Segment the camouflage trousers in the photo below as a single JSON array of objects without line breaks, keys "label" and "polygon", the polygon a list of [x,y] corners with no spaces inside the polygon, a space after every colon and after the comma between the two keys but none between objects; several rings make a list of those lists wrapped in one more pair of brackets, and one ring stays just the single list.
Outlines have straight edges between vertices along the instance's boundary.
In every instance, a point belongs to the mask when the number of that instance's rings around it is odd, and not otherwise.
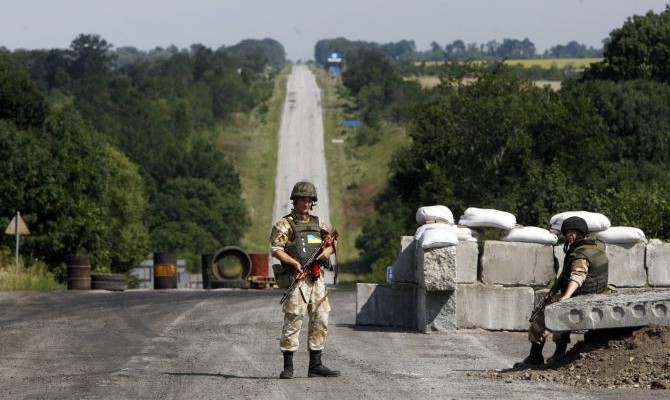
[{"label": "camouflage trousers", "polygon": [[[547,329],[545,323],[545,317],[544,310],[541,310],[531,324],[528,333],[528,340],[533,343],[544,345],[548,336],[553,335],[553,341],[557,343],[570,343],[570,331],[553,332]],[[546,304],[554,303],[557,300],[553,299]]]},{"label": "camouflage trousers", "polygon": [[309,317],[308,340],[308,346],[309,350],[323,350],[327,334],[329,313],[331,309],[328,298],[326,296],[326,288],[322,276],[315,281],[312,281],[308,278],[302,280],[296,289],[283,305],[284,321],[280,342],[280,349],[283,351],[288,351],[292,352],[297,350],[299,346],[299,337],[305,312],[307,312]]}]

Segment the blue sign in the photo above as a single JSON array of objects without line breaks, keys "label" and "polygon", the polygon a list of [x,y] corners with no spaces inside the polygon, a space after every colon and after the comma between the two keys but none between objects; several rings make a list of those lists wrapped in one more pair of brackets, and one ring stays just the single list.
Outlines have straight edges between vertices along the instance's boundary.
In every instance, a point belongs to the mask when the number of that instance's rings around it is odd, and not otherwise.
[{"label": "blue sign", "polygon": [[338,75],[340,72],[340,68],[337,66],[329,66],[328,71],[331,75]]},{"label": "blue sign", "polygon": [[342,122],[342,126],[347,127],[356,127],[360,126],[360,121],[354,120],[346,120]]},{"label": "blue sign", "polygon": [[342,57],[341,53],[337,52],[331,52],[327,60],[330,63],[341,63],[342,59]]}]

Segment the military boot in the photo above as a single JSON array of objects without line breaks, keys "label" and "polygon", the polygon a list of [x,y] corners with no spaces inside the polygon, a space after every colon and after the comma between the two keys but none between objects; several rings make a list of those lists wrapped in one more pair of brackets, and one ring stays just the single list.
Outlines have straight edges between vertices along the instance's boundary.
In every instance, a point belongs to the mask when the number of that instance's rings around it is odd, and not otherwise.
[{"label": "military boot", "polygon": [[335,370],[331,370],[321,363],[321,351],[310,350],[310,357],[308,373],[308,377],[336,377],[340,375],[340,372]]},{"label": "military boot", "polygon": [[513,368],[517,369],[518,368],[524,368],[532,366],[541,365],[545,362],[542,353],[543,345],[535,343],[532,343],[530,354],[523,360],[514,364]]},{"label": "military boot", "polygon": [[281,353],[283,353],[284,365],[284,369],[280,374],[280,378],[283,379],[289,379],[293,378],[293,352],[287,351],[285,351]]},{"label": "military boot", "polygon": [[567,348],[568,342],[558,342],[557,341],[555,350],[552,356],[547,359],[547,363],[552,363],[556,361],[565,353]]}]

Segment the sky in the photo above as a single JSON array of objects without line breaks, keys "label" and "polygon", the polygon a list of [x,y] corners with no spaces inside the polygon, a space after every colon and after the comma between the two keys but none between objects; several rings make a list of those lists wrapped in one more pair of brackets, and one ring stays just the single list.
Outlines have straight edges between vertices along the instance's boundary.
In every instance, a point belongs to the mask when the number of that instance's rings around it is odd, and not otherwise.
[{"label": "sky", "polygon": [[144,50],[175,45],[181,49],[197,43],[213,48],[233,45],[244,39],[272,38],[282,43],[289,59],[294,61],[313,59],[314,45],[318,40],[340,37],[382,43],[414,39],[418,50],[427,50],[432,41],[442,46],[459,39],[467,43],[483,44],[492,40],[530,38],[539,54],[553,46],[573,41],[599,48],[612,30],[620,27],[630,16],[663,11],[670,0],[659,1],[645,0],[320,0],[16,0],[0,0],[0,45],[12,50],[19,48],[28,49],[67,48],[78,33],[97,34],[116,47],[132,46]]}]

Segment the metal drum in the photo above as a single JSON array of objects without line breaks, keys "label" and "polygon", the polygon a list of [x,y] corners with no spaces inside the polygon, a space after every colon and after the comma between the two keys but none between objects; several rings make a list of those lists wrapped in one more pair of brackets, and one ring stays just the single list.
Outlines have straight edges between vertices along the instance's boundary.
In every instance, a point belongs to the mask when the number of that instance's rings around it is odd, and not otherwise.
[{"label": "metal drum", "polygon": [[202,279],[203,289],[211,289],[211,284],[212,266],[213,254],[202,254],[201,257],[201,263]]},{"label": "metal drum", "polygon": [[87,256],[73,256],[70,260],[67,268],[68,278],[68,282],[67,286],[68,290],[91,290],[91,271],[90,258]]},{"label": "metal drum", "polygon": [[[266,283],[256,278],[259,278],[264,278],[268,277],[269,273],[269,253],[251,253],[249,254],[251,261],[251,270],[250,275],[252,280],[251,285],[252,288],[266,288]],[[255,279],[259,280],[256,282],[252,281]]]},{"label": "metal drum", "polygon": [[177,289],[177,263],[176,256],[171,253],[161,252],[163,253],[154,253],[154,261],[153,265],[154,275],[154,289]]},{"label": "metal drum", "polygon": [[251,269],[251,260],[248,254],[240,248],[235,246],[226,246],[217,251],[214,255],[212,261],[212,275],[210,279],[211,288],[249,288],[249,283],[248,279]]}]

